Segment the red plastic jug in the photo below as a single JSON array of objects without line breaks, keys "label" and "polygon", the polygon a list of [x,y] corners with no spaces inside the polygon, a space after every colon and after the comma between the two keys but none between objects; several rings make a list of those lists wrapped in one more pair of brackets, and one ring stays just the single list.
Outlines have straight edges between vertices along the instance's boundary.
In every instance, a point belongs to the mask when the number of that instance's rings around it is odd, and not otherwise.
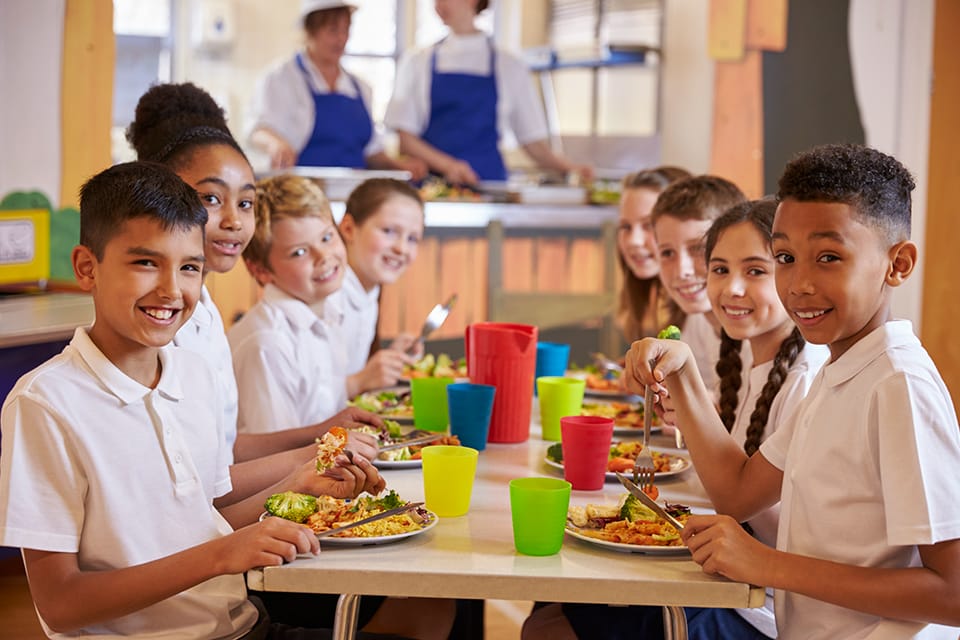
[{"label": "red plastic jug", "polygon": [[529,436],[538,333],[537,327],[529,325],[491,322],[484,322],[468,325],[465,336],[465,347],[469,378],[475,383],[495,385],[496,390],[488,436],[488,442],[510,443],[526,441]]}]

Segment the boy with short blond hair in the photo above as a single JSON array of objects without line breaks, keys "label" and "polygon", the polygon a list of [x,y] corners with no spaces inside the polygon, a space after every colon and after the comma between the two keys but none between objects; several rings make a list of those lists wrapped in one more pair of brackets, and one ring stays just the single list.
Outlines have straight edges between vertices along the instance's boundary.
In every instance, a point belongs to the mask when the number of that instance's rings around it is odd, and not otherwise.
[{"label": "boy with short blond hair", "polygon": [[[796,412],[749,459],[721,425],[684,344],[647,339],[634,344],[628,356],[628,385],[637,390],[646,384],[670,396],[697,470],[720,516],[693,516],[682,535],[694,558],[709,573],[776,589],[776,614],[779,638],[956,638],[960,624],[960,518],[956,471],[960,466],[960,431],[948,389],[908,322],[891,318],[891,292],[909,277],[917,261],[917,248],[909,239],[912,177],[895,158],[858,145],[826,145],[802,154],[788,164],[782,177],[772,239],[778,294],[807,342],[829,345],[831,355]],[[781,499],[781,517],[776,550],[750,537],[738,523]]]}]

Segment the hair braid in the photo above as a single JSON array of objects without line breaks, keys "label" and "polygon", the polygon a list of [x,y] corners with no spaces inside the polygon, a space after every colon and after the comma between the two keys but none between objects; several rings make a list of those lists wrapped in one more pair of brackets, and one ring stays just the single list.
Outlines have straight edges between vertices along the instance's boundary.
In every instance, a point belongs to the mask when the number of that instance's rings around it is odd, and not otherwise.
[{"label": "hair braid", "polygon": [[725,331],[721,331],[721,338],[720,355],[716,365],[716,371],[720,381],[720,417],[728,432],[732,430],[735,420],[738,401],[738,392],[742,384],[742,363],[740,355],[741,341],[730,338]]},{"label": "hair braid", "polygon": [[757,451],[767,424],[770,408],[785,380],[788,372],[805,345],[805,341],[798,328],[794,327],[790,335],[782,342],[773,362],[772,368],[751,415],[744,445],[744,449],[748,456]]}]

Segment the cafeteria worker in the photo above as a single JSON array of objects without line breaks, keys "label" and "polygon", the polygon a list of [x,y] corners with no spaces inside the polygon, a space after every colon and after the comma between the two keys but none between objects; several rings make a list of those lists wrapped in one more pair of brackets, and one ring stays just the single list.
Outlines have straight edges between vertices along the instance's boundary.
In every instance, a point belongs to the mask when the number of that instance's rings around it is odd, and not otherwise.
[{"label": "cafeteria worker", "polygon": [[274,67],[258,82],[254,97],[251,122],[248,127],[250,144],[269,157],[272,170],[298,166],[338,167],[401,170],[410,171],[415,179],[423,178],[427,170],[423,162],[413,158],[392,158],[385,152],[381,136],[377,133],[369,111],[372,94],[370,87],[340,65],[348,39],[355,4],[339,0],[302,0],[300,16],[305,35],[305,47],[291,58]]},{"label": "cafeteria worker", "polygon": [[431,170],[453,184],[475,184],[480,180],[506,180],[507,172],[498,146],[501,132],[509,127],[525,151],[541,168],[565,173],[575,172],[588,181],[592,176],[591,168],[574,164],[550,148],[545,117],[526,65],[519,57],[495,48],[490,37],[475,26],[475,17],[489,6],[488,0],[435,0],[435,11],[450,31],[439,43],[406,56],[399,65],[395,88],[385,116],[385,125],[398,133],[402,153],[424,160]]}]

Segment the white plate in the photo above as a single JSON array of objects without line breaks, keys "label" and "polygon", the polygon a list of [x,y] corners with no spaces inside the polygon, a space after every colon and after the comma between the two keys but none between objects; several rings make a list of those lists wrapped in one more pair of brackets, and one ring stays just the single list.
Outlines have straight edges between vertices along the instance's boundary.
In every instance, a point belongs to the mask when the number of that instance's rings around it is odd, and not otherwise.
[{"label": "white plate", "polygon": [[376,468],[383,469],[397,469],[422,468],[422,459],[400,460],[385,460],[377,458],[372,463]]},{"label": "white plate", "polygon": [[599,397],[614,400],[619,400],[631,402],[637,402],[642,400],[641,396],[614,390],[607,390],[593,389],[586,387],[584,391],[584,395],[587,396]]},{"label": "white plate", "polygon": [[438,523],[438,517],[435,513],[428,511],[428,522],[424,524],[421,528],[415,530],[393,535],[372,537],[342,537],[330,536],[320,539],[321,546],[359,546],[389,544],[413,536],[422,534],[433,528]]},{"label": "white plate", "polygon": [[[414,530],[392,535],[371,537],[344,537],[328,536],[320,539],[321,545],[338,546],[357,546],[387,544],[394,542],[413,536],[422,534],[431,529],[437,524],[438,516],[431,511],[427,510],[427,515],[428,521],[419,528]],[[264,519],[270,515],[265,511],[260,515],[259,520]]]},{"label": "white plate", "polygon": [[[672,458],[670,471],[658,472],[655,475],[655,480],[675,476],[683,472],[692,467],[691,461],[683,455],[661,452],[657,452]],[[550,459],[545,456],[544,460],[548,466],[563,470],[563,464]],[[618,481],[615,472],[607,472],[605,475],[606,481]],[[658,451],[651,447],[651,451]]]},{"label": "white plate", "polygon": [[607,541],[585,535],[577,528],[568,524],[565,530],[566,534],[590,544],[625,553],[637,553],[655,555],[678,555],[689,554],[689,549],[685,546],[675,546],[637,545]]}]

